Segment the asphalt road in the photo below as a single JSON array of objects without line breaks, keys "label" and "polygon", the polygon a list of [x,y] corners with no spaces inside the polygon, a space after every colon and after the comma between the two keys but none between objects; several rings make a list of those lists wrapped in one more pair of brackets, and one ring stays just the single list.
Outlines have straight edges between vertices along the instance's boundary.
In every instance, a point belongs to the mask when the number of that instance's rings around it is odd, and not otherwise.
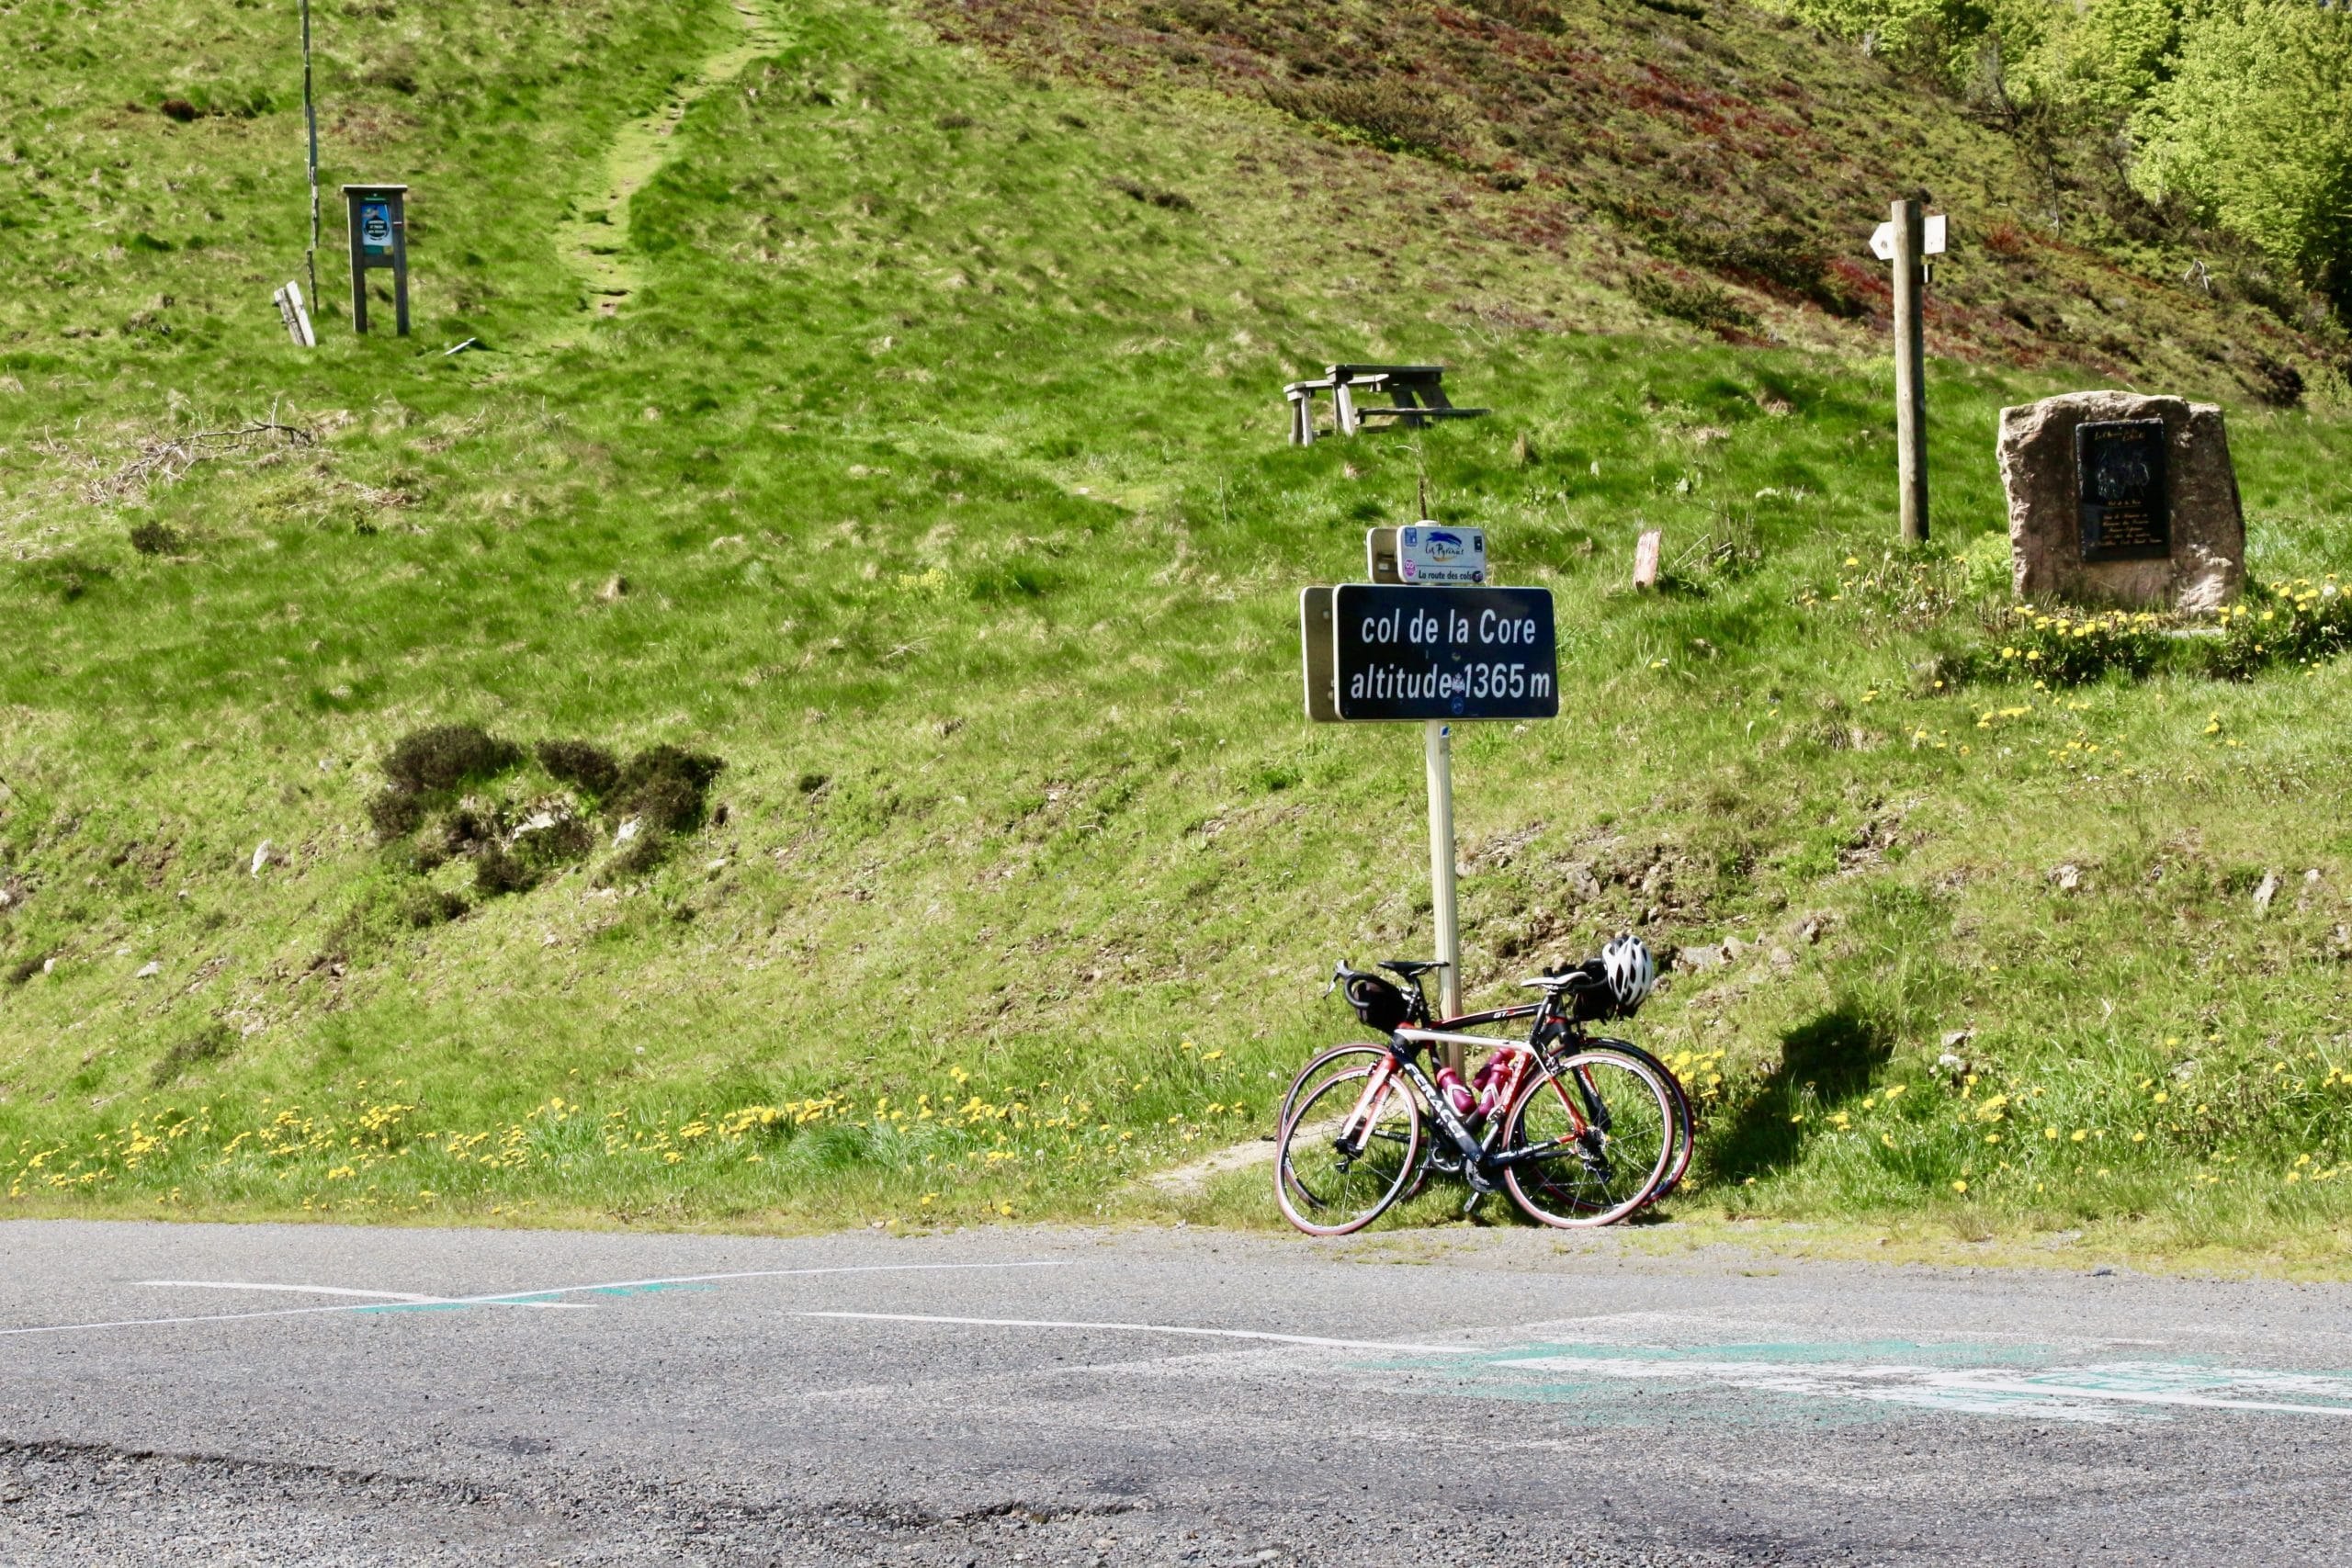
[{"label": "asphalt road", "polygon": [[901,1240],[868,1232],[805,1239],[24,1222],[0,1225],[0,1563],[843,1564],[2068,1562],[2352,1562],[2352,1289],[2061,1272],[1941,1270],[1764,1261],[1725,1249],[1655,1258],[1611,1236],[1562,1239],[1525,1229],[1328,1244],[1225,1235],[1007,1229]]}]

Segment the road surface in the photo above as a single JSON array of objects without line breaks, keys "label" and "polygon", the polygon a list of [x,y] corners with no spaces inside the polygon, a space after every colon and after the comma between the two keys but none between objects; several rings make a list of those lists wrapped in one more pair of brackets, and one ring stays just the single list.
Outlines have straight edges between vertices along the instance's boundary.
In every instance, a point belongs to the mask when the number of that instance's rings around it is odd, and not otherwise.
[{"label": "road surface", "polygon": [[926,1564],[1528,1564],[2352,1562],[2352,1289],[2160,1280],[2122,1271],[2007,1272],[1772,1261],[1723,1248],[1657,1258],[1615,1236],[1562,1238],[1523,1227],[1327,1243],[1215,1233],[999,1229],[903,1239],[868,1232],[796,1239],[531,1232],[18,1222],[0,1224],[0,1563]]}]

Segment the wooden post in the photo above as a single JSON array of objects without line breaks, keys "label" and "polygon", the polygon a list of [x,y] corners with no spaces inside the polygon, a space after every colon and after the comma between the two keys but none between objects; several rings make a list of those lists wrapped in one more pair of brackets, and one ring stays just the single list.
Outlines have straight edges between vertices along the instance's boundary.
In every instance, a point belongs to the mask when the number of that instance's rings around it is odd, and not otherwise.
[{"label": "wooden post", "polygon": [[1894,317],[1897,389],[1896,427],[1901,541],[1906,544],[1921,544],[1928,538],[1928,504],[1926,437],[1927,415],[1924,374],[1924,202],[1917,197],[1895,200],[1890,214],[1894,231]]},{"label": "wooden post", "polygon": [[312,81],[311,39],[310,0],[302,0],[300,17],[303,66],[303,94],[308,139],[308,173],[310,205],[310,244],[305,257],[311,299],[318,299],[316,255],[322,225],[318,183],[319,145]]},{"label": "wooden post", "polygon": [[1632,584],[1637,589],[1652,589],[1657,586],[1661,571],[1662,544],[1662,530],[1650,529],[1638,536]]}]

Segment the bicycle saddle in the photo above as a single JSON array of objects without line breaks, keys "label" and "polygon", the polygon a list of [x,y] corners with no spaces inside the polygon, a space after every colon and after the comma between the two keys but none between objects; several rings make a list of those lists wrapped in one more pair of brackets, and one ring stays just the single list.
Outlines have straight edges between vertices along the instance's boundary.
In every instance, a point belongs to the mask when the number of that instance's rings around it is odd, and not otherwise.
[{"label": "bicycle saddle", "polygon": [[1521,980],[1519,984],[1524,988],[1538,988],[1555,995],[1563,991],[1580,990],[1602,985],[1606,979],[1597,961],[1589,961],[1584,964],[1571,966],[1561,971]]},{"label": "bicycle saddle", "polygon": [[1379,967],[1388,970],[1409,981],[1428,972],[1450,966],[1443,961],[1429,960],[1399,960],[1380,961]]}]

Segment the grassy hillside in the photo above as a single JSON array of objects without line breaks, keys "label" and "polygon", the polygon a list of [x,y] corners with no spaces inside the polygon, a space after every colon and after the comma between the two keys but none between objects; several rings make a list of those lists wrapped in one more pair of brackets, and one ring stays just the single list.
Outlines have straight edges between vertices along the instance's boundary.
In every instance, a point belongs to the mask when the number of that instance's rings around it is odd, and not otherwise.
[{"label": "grassy hillside", "polygon": [[[1925,1213],[1967,1231],[2114,1224],[2176,1240],[2330,1242],[2346,1214],[2347,854],[2332,571],[2346,570],[2345,431],[2308,339],[2087,247],[2049,253],[2134,283],[2109,314],[2165,382],[2226,399],[2260,576],[2313,589],[2213,639],[2007,623],[1991,435],[2001,404],[2122,375],[2072,366],[2073,338],[1950,340],[1933,376],[1936,547],[1894,554],[1888,377],[1868,315],[1657,255],[1655,225],[1587,207],[1536,238],[1529,201],[1448,141],[1404,152],[1183,76],[1157,85],[1023,62],[1048,34],[1000,20],[980,51],[876,6],[322,6],[326,178],[409,181],[420,334],[353,340],[324,292],[318,351],[287,345],[267,295],[299,268],[304,227],[293,42],[248,9],[19,6],[0,25],[28,86],[1,107],[0,243],[45,287],[0,297],[0,1172],[10,1208],[803,1224],[1095,1212],[1147,1171],[1261,1132],[1290,1068],[1353,1024],[1317,993],[1330,962],[1429,943],[1416,736],[1309,728],[1297,711],[1295,589],[1356,574],[1363,527],[1408,516],[1423,479],[1438,516],[1488,527],[1506,580],[1552,586],[1562,606],[1563,717],[1468,734],[1458,750],[1470,979],[1480,993],[1630,922],[1685,958],[1640,1032],[1706,1089],[1711,1115],[1689,1212]],[[1489,421],[1287,449],[1279,384],[1329,358],[1441,361]],[[1773,72],[1838,114],[1884,121],[1917,95],[1833,51],[1776,42]],[[1935,184],[2003,190],[2011,150],[1927,100]],[[2264,407],[2198,344],[2245,340],[2312,368],[2303,408]],[[1769,20],[1580,12],[1629,58],[1685,24],[1770,41]],[[1938,274],[1953,300],[2000,298],[2011,261],[1971,254]],[[1711,289],[1756,324],[1702,332],[1649,309]],[[1667,530],[1669,592],[1623,587],[1641,527]],[[1195,1210],[1263,1216],[1252,1179],[1231,1178]]]}]

